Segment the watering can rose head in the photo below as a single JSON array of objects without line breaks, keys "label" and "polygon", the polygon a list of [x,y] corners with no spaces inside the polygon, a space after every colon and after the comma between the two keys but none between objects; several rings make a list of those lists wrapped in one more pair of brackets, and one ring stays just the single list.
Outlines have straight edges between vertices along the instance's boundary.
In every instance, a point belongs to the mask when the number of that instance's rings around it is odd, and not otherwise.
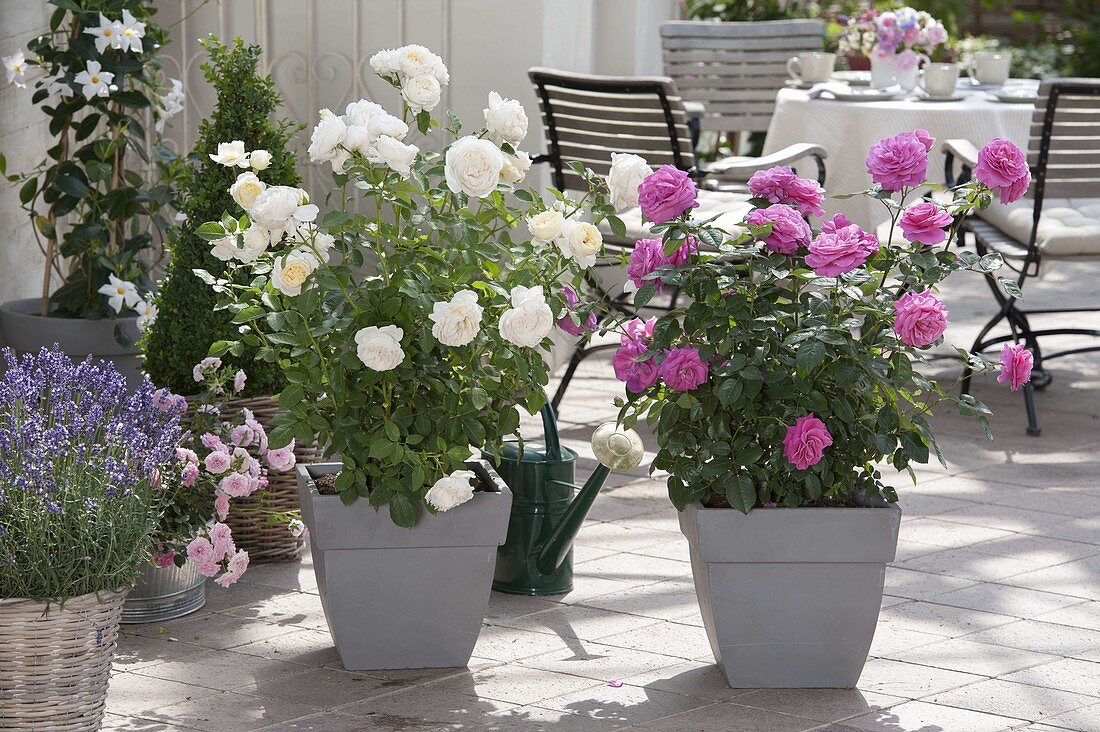
[{"label": "watering can rose head", "polygon": [[[949,312],[935,291],[942,279],[964,269],[986,277],[1002,265],[999,255],[956,254],[951,247],[966,214],[990,205],[995,192],[1004,203],[1021,197],[1031,182],[1024,154],[1012,144],[996,138],[981,150],[972,180],[957,186],[945,197],[925,201],[920,195],[934,141],[925,130],[913,130],[876,142],[865,159],[874,185],[857,193],[881,201],[890,219],[885,241],[837,213],[815,228],[807,217],[825,215],[825,190],[782,166],[757,172],[748,183],[754,207],[738,230],[726,231],[693,219],[694,184],[660,169],[637,184],[653,238],[640,241],[632,253],[629,271],[636,309],[645,306],[664,287],[680,288],[682,305],[648,322],[624,319],[612,326],[622,334],[614,362],[616,375],[626,384],[619,420],[629,427],[643,417],[656,427],[659,448],[652,467],[668,471],[670,496],[679,509],[694,501],[746,511],[756,506],[856,505],[871,500],[897,500],[887,473],[942,456],[926,416],[941,401],[953,402],[989,432],[985,405],[919,373],[928,350],[942,343]],[[1032,357],[1023,345],[1005,345],[1000,378],[1016,390],[1029,379]],[[977,373],[996,368],[984,355],[961,353]]]},{"label": "watering can rose head", "polygon": [[[217,257],[230,263],[227,277],[196,273],[214,288],[240,328],[240,338],[215,344],[211,356],[253,347],[261,359],[278,363],[289,385],[279,399],[285,412],[269,437],[274,450],[293,440],[321,445],[344,464],[335,486],[345,502],[367,497],[374,506],[387,506],[396,523],[411,527],[425,506],[430,512],[456,510],[475,489],[465,473],[470,446],[492,448],[518,429],[521,409],[536,413],[543,404],[549,375],[544,353],[556,322],[566,333],[596,328],[594,305],[585,301],[585,279],[603,251],[601,224],[621,230],[605,182],[579,164],[574,167],[589,187],[577,200],[557,193],[548,206],[543,191],[522,184],[531,160],[521,149],[529,122],[521,103],[490,92],[482,118],[467,132],[452,114],[441,123],[433,114],[450,79],[445,63],[427,48],[415,45],[377,53],[371,60],[372,69],[395,90],[391,102],[351,101],[341,114],[322,109],[308,145],[311,162],[332,167],[333,192],[312,202],[302,189],[270,185],[255,166],[240,173],[231,191],[241,211],[197,228]],[[227,150],[226,166],[254,159],[255,151]],[[426,134],[435,130],[447,141],[438,153]]]}]

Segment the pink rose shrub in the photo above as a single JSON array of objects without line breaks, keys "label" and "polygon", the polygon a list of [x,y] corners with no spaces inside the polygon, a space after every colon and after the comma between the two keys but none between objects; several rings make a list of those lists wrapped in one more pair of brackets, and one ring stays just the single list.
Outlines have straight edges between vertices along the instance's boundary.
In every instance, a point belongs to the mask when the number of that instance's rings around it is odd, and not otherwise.
[{"label": "pink rose shrub", "polygon": [[896,191],[917,186],[925,181],[928,163],[928,153],[934,143],[934,139],[924,130],[915,130],[881,140],[873,145],[866,158],[866,165],[873,181],[886,190]]},{"label": "pink rose shrub", "polygon": [[797,419],[794,424],[788,427],[783,442],[783,453],[785,458],[799,470],[804,470],[820,462],[824,454],[825,449],[833,444],[833,439],[825,424],[811,413]]},{"label": "pink rose shrub", "polygon": [[690,255],[697,251],[697,245],[694,239],[690,238],[670,256],[664,254],[664,243],[658,239],[643,239],[636,242],[631,253],[628,269],[628,279],[631,286],[635,289],[639,288],[648,281],[655,282],[658,291],[664,292],[664,284],[659,277],[648,277],[661,267],[674,266],[681,266],[689,261]]},{"label": "pink rose shrub", "polygon": [[853,224],[843,214],[837,214],[833,219],[824,223],[822,227],[822,233],[809,244],[809,252],[805,258],[806,263],[821,277],[836,277],[850,272],[864,264],[868,257],[878,251],[878,242],[876,237]]},{"label": "pink rose shrub", "polygon": [[580,324],[575,323],[569,314],[574,312],[580,302],[580,298],[572,287],[566,286],[561,291],[566,302],[567,310],[556,322],[557,326],[563,331],[573,336],[581,336],[588,332],[592,332],[598,329],[598,319],[595,311],[591,310],[584,321]]},{"label": "pink rose shrub", "polygon": [[896,312],[893,328],[903,343],[914,348],[921,348],[930,345],[939,339],[946,329],[948,322],[948,311],[937,297],[929,291],[920,292],[908,291],[894,302],[894,308]]},{"label": "pink rose shrub", "polygon": [[788,255],[795,255],[799,248],[809,246],[812,235],[809,225],[797,210],[785,204],[774,204],[766,208],[754,209],[746,218],[746,223],[755,226],[771,225],[771,231],[764,239],[765,246],[771,251]]},{"label": "pink rose shrub", "polygon": [[1008,382],[1011,391],[1017,391],[1030,380],[1034,362],[1033,353],[1022,344],[1006,344],[1002,346],[1000,372],[997,378],[998,383]]},{"label": "pink rose shrub", "polygon": [[1000,138],[994,138],[979,151],[978,161],[974,168],[973,173],[975,179],[989,188],[998,192],[1001,204],[1009,204],[1023,197],[1030,185],[1031,175],[1025,154],[1015,144]]},{"label": "pink rose shrub", "polygon": [[653,318],[647,321],[635,319],[626,324],[625,331],[621,337],[621,344],[613,356],[613,366],[616,378],[625,383],[628,390],[634,393],[643,391],[658,381],[659,370],[653,359],[649,346],[653,336],[653,329],[657,319]]},{"label": "pink rose shrub", "polygon": [[674,219],[690,209],[698,206],[696,186],[688,174],[671,165],[664,165],[644,178],[638,188],[639,204],[646,220],[652,223],[664,223]]},{"label": "pink rose shrub", "polygon": [[822,206],[826,192],[817,181],[798,177],[790,167],[778,166],[772,168],[754,173],[748,181],[749,191],[754,198],[761,198],[773,204],[786,204],[794,207],[804,216],[823,216],[825,212]]},{"label": "pink rose shrub", "polygon": [[700,356],[699,351],[695,348],[689,346],[676,348],[669,351],[659,368],[659,375],[671,389],[682,392],[694,390],[707,381],[709,370],[708,364]]},{"label": "pink rose shrub", "polygon": [[947,236],[946,228],[954,222],[954,218],[935,203],[928,201],[924,201],[910,206],[904,210],[898,222],[903,235],[911,242],[932,245],[942,242]]}]

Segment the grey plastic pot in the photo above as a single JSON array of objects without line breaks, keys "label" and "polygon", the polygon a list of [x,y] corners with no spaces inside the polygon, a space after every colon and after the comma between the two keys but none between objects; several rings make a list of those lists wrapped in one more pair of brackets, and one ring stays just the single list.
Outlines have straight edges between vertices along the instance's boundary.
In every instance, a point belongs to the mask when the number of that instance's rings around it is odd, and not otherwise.
[{"label": "grey plastic pot", "polygon": [[887,563],[894,560],[901,516],[901,508],[768,508],[751,510],[747,515],[731,509],[707,509],[695,503],[679,513],[680,528],[688,539],[694,580],[704,623],[715,659],[732,688],[854,688],[860,676],[876,629]]},{"label": "grey plastic pot", "polygon": [[[10,301],[0,305],[0,323],[5,343],[18,354],[36,353],[43,347],[49,348],[56,342],[65,353],[74,359],[83,360],[87,355],[112,362],[125,377],[130,388],[136,388],[143,380],[139,366],[137,342],[139,335],[136,316],[97,320],[76,318],[43,317],[39,314],[40,302],[37,298]],[[130,345],[125,346],[119,343],[115,334],[116,325],[120,327]]]},{"label": "grey plastic pot", "polygon": [[512,497],[509,489],[486,461],[470,461],[469,466],[484,483],[496,487],[496,492],[477,492],[469,502],[434,516],[425,512],[410,530],[394,525],[387,508],[375,509],[364,499],[345,506],[337,495],[319,495],[313,479],[341,469],[337,463],[296,466],[303,519],[310,532],[310,547],[326,620],[343,665],[348,670],[463,667],[468,663],[485,617],[495,567],[497,547],[505,541]]}]

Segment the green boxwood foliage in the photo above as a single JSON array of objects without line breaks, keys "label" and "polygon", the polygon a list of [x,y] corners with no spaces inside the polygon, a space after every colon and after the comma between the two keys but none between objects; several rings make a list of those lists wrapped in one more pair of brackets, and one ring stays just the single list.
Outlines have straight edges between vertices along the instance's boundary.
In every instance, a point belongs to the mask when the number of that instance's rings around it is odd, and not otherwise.
[{"label": "green boxwood foliage", "polygon": [[[273,122],[271,117],[282,100],[271,77],[257,74],[261,48],[255,45],[246,46],[239,37],[233,45],[225,45],[213,36],[203,41],[211,60],[202,67],[205,77],[217,92],[217,105],[211,117],[200,124],[199,135],[180,184],[181,210],[188,218],[169,242],[171,259],[157,299],[159,315],[142,340],[146,372],[155,384],[181,394],[195,393],[198,387],[192,376],[192,367],[207,355],[211,345],[218,340],[234,340],[239,336],[226,311],[215,311],[217,295],[192,272],[199,268],[225,277],[225,263],[212,256],[210,244],[195,234],[194,227],[239,209],[227,191],[242,169],[226,167],[211,160],[210,154],[217,152],[218,143],[242,140],[246,150],[266,149],[272,156],[270,167],[263,172],[263,180],[271,185],[297,186],[300,182],[294,154],[287,149],[287,143],[297,127],[287,121]],[[244,395],[277,394],[284,386],[275,364],[253,360],[253,354],[246,350],[240,357],[224,356],[226,364],[236,359],[249,376]]]}]

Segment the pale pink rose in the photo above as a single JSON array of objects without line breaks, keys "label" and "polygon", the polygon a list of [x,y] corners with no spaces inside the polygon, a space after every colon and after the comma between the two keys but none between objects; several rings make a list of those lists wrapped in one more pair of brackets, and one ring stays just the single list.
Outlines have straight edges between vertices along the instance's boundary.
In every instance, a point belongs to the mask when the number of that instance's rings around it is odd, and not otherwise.
[{"label": "pale pink rose", "polygon": [[210,450],[225,452],[228,452],[228,449],[219,437],[211,433],[205,433],[199,438],[204,447]]},{"label": "pale pink rose", "polygon": [[183,468],[181,475],[181,481],[185,487],[190,487],[195,484],[199,475],[199,470],[197,465],[189,463]]},{"label": "pale pink rose", "polygon": [[157,567],[164,568],[174,566],[175,550],[168,550],[166,551],[156,551],[152,553],[152,560]]},{"label": "pale pink rose", "polygon": [[255,462],[248,450],[242,447],[235,447],[232,452],[232,464],[237,472],[250,474],[253,470],[252,465]]},{"label": "pale pink rose", "polygon": [[249,561],[249,556],[246,550],[239,550],[230,560],[227,566],[227,571],[214,581],[222,587],[228,587],[237,581],[247,569]]},{"label": "pale pink rose", "polygon": [[175,453],[178,460],[192,464],[197,465],[199,461],[197,454],[192,450],[181,447],[177,447]]},{"label": "pale pink rose", "polygon": [[1012,203],[1020,198],[1026,193],[1031,181],[1031,175],[1025,154],[1014,144],[1001,138],[995,138],[979,151],[978,161],[973,170],[975,179],[989,188],[998,192],[1002,204]]},{"label": "pale pink rose", "polygon": [[946,329],[948,322],[948,312],[941,301],[929,291],[919,292],[909,291],[893,303],[896,315],[893,327],[902,342],[912,347],[921,348],[930,345],[940,338]]},{"label": "pale pink rose", "polygon": [[699,205],[696,200],[697,192],[696,186],[688,174],[671,165],[665,165],[647,176],[638,187],[639,205],[646,220],[652,223],[663,223],[674,219],[686,211]]},{"label": "pale pink rose", "polygon": [[799,470],[804,470],[818,463],[823,456],[824,449],[834,443],[825,423],[810,413],[797,419],[794,425],[788,427],[783,441],[785,458]]},{"label": "pale pink rose", "polygon": [[244,497],[250,494],[251,490],[251,481],[249,476],[240,473],[234,472],[222,478],[217,487],[226,495],[230,497]]},{"label": "pale pink rose", "polygon": [[186,548],[188,560],[194,563],[198,572],[207,577],[213,577],[220,569],[219,564],[215,558],[213,545],[205,537],[197,537],[190,542]]},{"label": "pale pink rose", "polygon": [[209,534],[213,549],[213,555],[216,561],[220,561],[228,555],[232,555],[236,550],[230,527],[226,524],[221,522],[216,522],[210,529]]},{"label": "pale pink rose", "polygon": [[294,442],[292,441],[289,445],[280,448],[267,451],[266,459],[269,467],[274,470],[284,472],[294,467],[296,460],[294,452]]},{"label": "pale pink rose", "polygon": [[221,474],[227,471],[231,464],[231,456],[226,452],[215,450],[207,455],[204,462],[205,467],[207,471],[215,475]]},{"label": "pale pink rose", "polygon": [[1022,343],[1012,344],[1005,343],[1002,348],[1001,355],[1001,369],[997,379],[999,383],[1008,382],[1012,391],[1016,391],[1030,380],[1034,362],[1033,354]]},{"label": "pale pink rose", "polygon": [[214,504],[216,514],[218,521],[224,521],[229,513],[230,505],[228,496],[219,492],[216,496]]},{"label": "pale pink rose", "polygon": [[247,377],[246,373],[242,370],[238,370],[235,375],[233,385],[233,390],[238,393],[243,391]]},{"label": "pale pink rose", "polygon": [[932,245],[942,242],[947,236],[945,229],[953,223],[953,217],[933,202],[925,201],[910,206],[903,212],[898,222],[904,236],[911,242]]},{"label": "pale pink rose", "polygon": [[304,537],[308,537],[308,529],[300,519],[292,519],[289,523],[288,528],[293,536],[296,538]]},{"label": "pale pink rose", "polygon": [[242,447],[247,447],[252,444],[256,437],[251,427],[247,424],[238,425],[233,428],[230,433],[230,440],[232,444]]}]

